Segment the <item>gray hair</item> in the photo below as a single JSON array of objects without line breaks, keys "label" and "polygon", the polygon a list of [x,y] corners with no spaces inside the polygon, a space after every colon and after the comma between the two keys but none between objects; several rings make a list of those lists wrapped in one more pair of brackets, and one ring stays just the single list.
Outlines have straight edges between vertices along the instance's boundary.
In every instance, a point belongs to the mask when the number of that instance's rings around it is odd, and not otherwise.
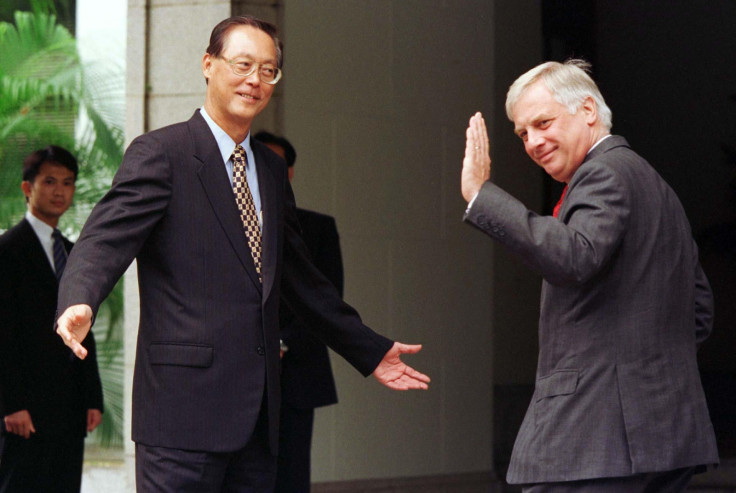
[{"label": "gray hair", "polygon": [[591,67],[590,63],[581,59],[569,59],[565,63],[553,62],[547,62],[537,66],[520,76],[510,87],[507,96],[505,108],[509,120],[514,121],[512,109],[518,100],[529,87],[540,80],[544,82],[546,86],[556,100],[567,108],[571,114],[575,114],[585,99],[589,96],[595,101],[600,122],[609,132],[612,126],[612,112],[605,102],[597,86],[588,73]]}]

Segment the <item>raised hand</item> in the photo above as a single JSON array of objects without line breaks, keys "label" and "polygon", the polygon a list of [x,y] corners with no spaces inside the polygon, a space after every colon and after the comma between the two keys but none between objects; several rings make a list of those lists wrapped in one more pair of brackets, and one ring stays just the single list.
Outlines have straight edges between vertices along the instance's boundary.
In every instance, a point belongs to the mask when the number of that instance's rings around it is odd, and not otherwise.
[{"label": "raised hand", "polygon": [[62,339],[67,346],[71,348],[74,353],[78,358],[83,359],[87,356],[87,350],[81,344],[87,335],[91,327],[92,317],[92,311],[91,307],[85,304],[69,306],[64,312],[57,321],[57,327],[56,332]]},{"label": "raised hand", "polygon": [[479,111],[471,117],[466,133],[466,145],[461,176],[461,188],[462,194],[466,201],[470,202],[479,191],[484,182],[490,178],[490,174],[491,160],[489,152],[489,141],[488,134],[484,120],[481,113]]},{"label": "raised hand", "polygon": [[403,363],[400,358],[400,354],[413,354],[419,352],[423,346],[419,345],[408,345],[395,342],[391,349],[389,350],[374,371],[373,375],[379,382],[388,387],[395,390],[428,389],[428,384],[431,380],[428,376],[417,371]]}]

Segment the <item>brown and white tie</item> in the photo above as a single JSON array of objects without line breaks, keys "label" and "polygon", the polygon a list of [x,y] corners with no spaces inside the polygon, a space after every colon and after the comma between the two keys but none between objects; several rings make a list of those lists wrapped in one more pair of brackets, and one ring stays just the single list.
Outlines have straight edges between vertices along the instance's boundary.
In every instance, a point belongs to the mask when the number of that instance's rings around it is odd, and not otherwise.
[{"label": "brown and white tie", "polygon": [[246,169],[247,157],[244,149],[241,145],[237,145],[232,155],[233,165],[233,191],[243,224],[246,237],[248,242],[259,279],[262,283],[261,266],[261,231],[259,226],[258,219],[252,195],[246,179]]}]

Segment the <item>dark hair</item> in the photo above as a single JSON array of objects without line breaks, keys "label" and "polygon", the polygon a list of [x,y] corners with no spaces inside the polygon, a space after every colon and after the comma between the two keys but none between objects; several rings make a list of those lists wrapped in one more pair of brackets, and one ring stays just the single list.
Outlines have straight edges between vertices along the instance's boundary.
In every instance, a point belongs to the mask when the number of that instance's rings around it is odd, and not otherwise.
[{"label": "dark hair", "polygon": [[51,162],[62,166],[73,172],[76,181],[78,170],[78,164],[76,158],[68,151],[60,146],[50,145],[45,148],[37,150],[33,152],[24,159],[22,174],[23,181],[33,182],[39,173],[41,166],[45,163]]},{"label": "dark hair", "polygon": [[270,23],[251,16],[233,16],[222,21],[215,26],[211,33],[209,45],[205,51],[213,57],[219,57],[224,47],[225,39],[231,28],[238,26],[250,26],[260,30],[271,36],[276,48],[277,56],[277,64],[280,69],[283,63],[283,46],[281,42],[278,38],[278,32],[276,27]]},{"label": "dark hair", "polygon": [[294,148],[286,138],[274,135],[266,131],[261,131],[253,135],[255,139],[265,144],[274,144],[284,149],[285,159],[288,167],[294,166],[296,158],[296,152]]}]

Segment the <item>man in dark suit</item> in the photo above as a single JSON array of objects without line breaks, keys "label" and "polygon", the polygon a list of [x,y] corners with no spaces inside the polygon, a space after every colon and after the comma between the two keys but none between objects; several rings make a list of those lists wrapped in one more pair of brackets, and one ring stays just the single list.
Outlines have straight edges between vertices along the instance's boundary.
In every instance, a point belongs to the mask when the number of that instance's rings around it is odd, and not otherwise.
[{"label": "man in dark suit", "polygon": [[363,325],[357,313],[341,300],[336,290],[311,262],[298,230],[294,200],[283,161],[249,135],[252,120],[267,104],[281,75],[281,50],[274,26],[249,16],[228,18],[214,27],[201,67],[207,83],[205,105],[188,120],[138,137],[130,144],[110,191],[93,210],[70,257],[60,290],[57,332],[80,358],[87,353],[78,342],[86,336],[97,308],[135,257],[137,263],[141,306],[133,389],[132,439],[136,442],[136,480],[141,491],[272,491],[275,477],[280,402],[278,309],[282,297],[311,331],[365,375],[372,374],[393,389],[427,388],[428,377],[402,364],[399,354],[419,352],[420,348],[392,342]]},{"label": "man in dark suit", "polygon": [[102,392],[95,355],[94,337],[90,333],[84,342],[90,354],[85,361],[78,360],[53,332],[56,309],[58,281],[72,243],[61,235],[57,228],[59,219],[72,204],[78,167],[75,158],[66,150],[54,145],[30,154],[24,162],[22,188],[28,208],[25,218],[0,237],[0,381],[0,414],[3,418],[5,441],[0,460],[0,492],[46,491],[51,492],[79,492],[81,484],[84,436],[101,422]]},{"label": "man in dark suit", "polygon": [[470,204],[464,219],[497,240],[543,276],[539,333],[539,356],[535,392],[516,441],[507,477],[509,483],[523,484],[526,492],[683,491],[695,471],[718,461],[715,439],[699,376],[695,349],[712,330],[712,298],[684,210],[674,192],[645,160],[632,151],[624,137],[610,135],[611,114],[583,61],[573,60],[565,63],[547,62],[525,73],[509,88],[506,111],[529,156],[553,178],[568,185],[552,216],[538,216],[491,182],[488,136],[480,113],[470,118],[462,177],[462,194]]},{"label": "man in dark suit", "polygon": [[[282,363],[281,380],[282,402],[280,417],[279,451],[276,487],[276,493],[308,493],[310,489],[311,448],[315,408],[337,403],[336,389],[326,346],[306,331],[301,320],[283,303],[280,312],[282,347]],[[303,238],[314,264],[337,289],[342,298],[343,292],[343,268],[338,234],[335,221],[333,217],[297,207],[296,211]],[[254,136],[286,161],[289,181],[294,180],[296,151],[287,139],[262,131]]]}]

